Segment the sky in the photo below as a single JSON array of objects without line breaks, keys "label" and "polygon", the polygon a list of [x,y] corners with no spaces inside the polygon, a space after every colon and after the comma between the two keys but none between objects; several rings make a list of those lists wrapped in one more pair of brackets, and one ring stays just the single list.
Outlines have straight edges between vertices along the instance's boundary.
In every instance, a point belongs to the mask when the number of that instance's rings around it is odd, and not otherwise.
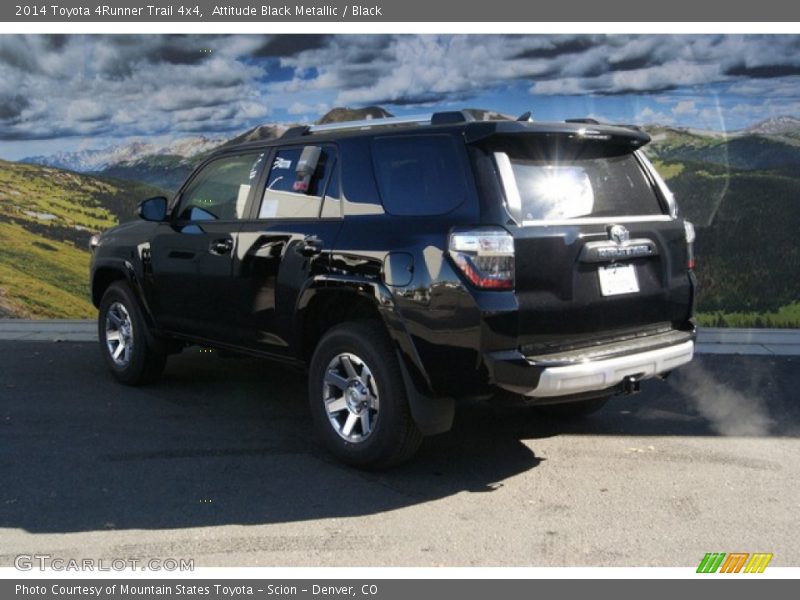
[{"label": "sky", "polygon": [[159,142],[198,135],[226,139],[262,123],[295,123],[315,120],[332,107],[380,105],[397,115],[423,113],[441,109],[486,108],[514,116],[530,110],[538,121],[590,116],[613,122],[671,125],[716,130],[736,130],[773,116],[800,116],[800,36],[794,35],[436,35],[302,35],[154,35],[0,35],[0,157],[8,159],[104,147],[136,140]]}]

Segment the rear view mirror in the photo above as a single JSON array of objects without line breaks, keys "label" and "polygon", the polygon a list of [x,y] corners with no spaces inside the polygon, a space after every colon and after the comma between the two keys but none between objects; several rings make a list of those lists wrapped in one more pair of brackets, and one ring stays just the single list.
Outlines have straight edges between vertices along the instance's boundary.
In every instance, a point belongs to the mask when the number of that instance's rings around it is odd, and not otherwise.
[{"label": "rear view mirror", "polygon": [[148,221],[159,222],[166,220],[167,202],[168,204],[167,198],[161,196],[157,196],[145,200],[140,203],[137,210],[138,216],[144,220]]},{"label": "rear view mirror", "polygon": [[321,156],[322,148],[317,146],[306,146],[303,150],[297,164],[296,171],[296,179],[293,185],[293,191],[304,193],[308,193],[311,179],[316,171]]}]

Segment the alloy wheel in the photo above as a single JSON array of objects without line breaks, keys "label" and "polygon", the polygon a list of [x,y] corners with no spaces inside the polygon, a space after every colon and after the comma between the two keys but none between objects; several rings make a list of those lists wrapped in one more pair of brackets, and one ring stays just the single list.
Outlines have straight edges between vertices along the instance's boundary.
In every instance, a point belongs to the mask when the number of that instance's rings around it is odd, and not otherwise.
[{"label": "alloy wheel", "polygon": [[120,367],[127,367],[133,355],[134,334],[130,314],[124,305],[119,302],[113,302],[106,313],[105,326],[106,346],[110,356],[115,364]]},{"label": "alloy wheel", "polygon": [[339,436],[351,443],[360,443],[366,440],[375,429],[379,413],[379,399],[377,383],[370,369],[362,359],[351,353],[341,353],[334,357],[326,368],[322,391],[326,412],[331,425]]}]

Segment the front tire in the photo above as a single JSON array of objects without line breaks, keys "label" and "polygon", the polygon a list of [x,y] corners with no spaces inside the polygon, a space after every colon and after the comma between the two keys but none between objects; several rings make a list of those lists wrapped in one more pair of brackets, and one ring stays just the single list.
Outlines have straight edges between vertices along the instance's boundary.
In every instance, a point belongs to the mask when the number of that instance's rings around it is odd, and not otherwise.
[{"label": "front tire", "polygon": [[153,338],[142,313],[139,304],[129,286],[123,282],[114,282],[105,292],[100,304],[98,319],[98,335],[101,353],[113,376],[122,383],[135,386],[156,381],[162,373],[166,362],[166,355],[160,348],[156,348]]},{"label": "front tire", "polygon": [[415,453],[422,441],[422,436],[411,415],[398,357],[380,321],[356,321],[341,324],[330,329],[319,342],[312,357],[309,374],[309,402],[315,424],[329,450],[343,462],[362,469],[384,469],[409,459]]}]

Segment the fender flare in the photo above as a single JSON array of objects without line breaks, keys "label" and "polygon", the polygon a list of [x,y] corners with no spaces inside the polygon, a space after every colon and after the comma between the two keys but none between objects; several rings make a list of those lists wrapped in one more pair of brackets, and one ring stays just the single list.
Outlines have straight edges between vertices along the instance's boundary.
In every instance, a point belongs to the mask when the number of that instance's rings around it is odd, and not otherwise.
[{"label": "fender flare", "polygon": [[[98,272],[109,271],[115,272],[122,275],[119,279],[124,280],[130,287],[139,303],[149,328],[157,329],[155,318],[144,293],[140,278],[137,275],[134,265],[128,260],[120,259],[99,261],[93,266],[90,284],[90,293],[94,301],[95,295],[95,288]],[[97,307],[102,297],[102,296],[97,297]]]},{"label": "fender flare", "polygon": [[302,315],[314,297],[327,291],[348,291],[368,300],[374,304],[394,345],[401,368],[402,374],[413,419],[423,435],[433,435],[448,431],[452,426],[455,402],[453,398],[440,398],[433,395],[429,376],[420,358],[415,345],[390,291],[382,282],[354,276],[325,274],[317,276],[309,280],[300,292],[295,310],[297,331],[302,332]]}]

